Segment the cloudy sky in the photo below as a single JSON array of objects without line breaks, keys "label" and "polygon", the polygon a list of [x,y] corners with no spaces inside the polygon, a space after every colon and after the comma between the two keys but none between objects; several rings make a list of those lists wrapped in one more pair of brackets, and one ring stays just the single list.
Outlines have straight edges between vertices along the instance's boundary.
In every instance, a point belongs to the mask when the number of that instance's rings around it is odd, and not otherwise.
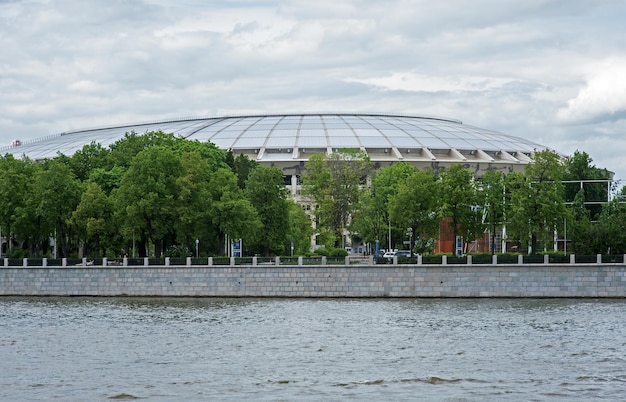
[{"label": "cloudy sky", "polygon": [[435,115],[460,119],[464,123],[534,140],[569,156],[578,149],[588,152],[596,165],[614,171],[618,180],[626,178],[626,0],[456,0],[434,1],[411,0],[221,1],[180,0],[0,0],[0,146],[9,145],[13,139],[32,139],[72,129],[182,117],[256,113],[315,112],[373,112]]}]

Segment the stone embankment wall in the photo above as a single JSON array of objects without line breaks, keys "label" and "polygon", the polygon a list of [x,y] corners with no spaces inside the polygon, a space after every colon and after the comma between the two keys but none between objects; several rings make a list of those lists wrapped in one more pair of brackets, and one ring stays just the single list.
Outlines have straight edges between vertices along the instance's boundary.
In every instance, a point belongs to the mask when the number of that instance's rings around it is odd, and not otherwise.
[{"label": "stone embankment wall", "polygon": [[534,265],[497,265],[421,266],[409,265],[313,266],[121,266],[21,267],[0,267],[0,295],[44,296],[174,296],[255,297],[620,297],[626,297],[626,264],[538,264]]}]

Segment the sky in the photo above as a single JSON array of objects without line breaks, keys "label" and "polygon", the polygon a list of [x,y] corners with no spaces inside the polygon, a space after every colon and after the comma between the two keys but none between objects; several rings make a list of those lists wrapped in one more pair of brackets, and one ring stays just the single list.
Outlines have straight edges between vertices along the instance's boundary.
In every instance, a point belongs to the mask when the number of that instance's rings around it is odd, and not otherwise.
[{"label": "sky", "polygon": [[595,166],[613,171],[616,179],[626,179],[626,0],[461,0],[431,1],[412,0],[221,1],[177,0],[0,0],[0,146],[9,145],[14,139],[27,140],[75,129],[185,117],[202,117],[259,113],[345,112],[388,113],[450,117],[471,125],[529,139],[569,156],[579,150],[589,154]]}]

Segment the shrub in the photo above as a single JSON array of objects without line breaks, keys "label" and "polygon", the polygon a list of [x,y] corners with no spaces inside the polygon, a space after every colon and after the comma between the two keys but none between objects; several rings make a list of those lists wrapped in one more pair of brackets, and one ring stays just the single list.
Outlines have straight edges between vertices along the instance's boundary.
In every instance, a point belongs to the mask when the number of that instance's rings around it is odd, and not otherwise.
[{"label": "shrub", "polygon": [[331,257],[344,257],[348,255],[348,253],[345,249],[339,248],[335,248],[330,250],[329,255]]},{"label": "shrub", "polygon": [[184,246],[178,245],[172,245],[168,247],[164,253],[165,258],[166,257],[186,257],[191,256],[191,254],[188,249]]},{"label": "shrub", "polygon": [[329,250],[324,247],[323,247],[316,249],[314,252],[315,255],[328,256],[329,256],[330,252]]}]

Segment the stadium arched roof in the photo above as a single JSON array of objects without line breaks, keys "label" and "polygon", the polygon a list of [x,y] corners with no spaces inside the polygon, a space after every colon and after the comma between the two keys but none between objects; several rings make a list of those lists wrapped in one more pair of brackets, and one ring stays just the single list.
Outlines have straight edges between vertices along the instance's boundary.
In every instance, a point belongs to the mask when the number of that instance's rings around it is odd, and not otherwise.
[{"label": "stadium arched roof", "polygon": [[294,168],[306,161],[310,155],[322,152],[327,153],[343,149],[356,149],[365,151],[374,163],[380,166],[398,161],[405,161],[421,166],[436,167],[458,162],[477,172],[490,168],[501,168],[510,171],[516,170],[531,162],[535,150],[542,150],[546,147],[528,140],[464,124],[458,120],[436,117],[384,114],[329,113],[325,114],[276,114],[177,119],[70,131],[35,140],[21,142],[15,141],[13,146],[0,149],[1,154],[11,153],[16,157],[25,156],[34,160],[52,158],[60,154],[71,155],[86,145],[95,142],[107,147],[122,138],[128,132],[142,133],[159,130],[193,140],[208,141],[225,150],[232,150],[235,155],[244,154],[261,163],[277,166],[287,170]]}]

